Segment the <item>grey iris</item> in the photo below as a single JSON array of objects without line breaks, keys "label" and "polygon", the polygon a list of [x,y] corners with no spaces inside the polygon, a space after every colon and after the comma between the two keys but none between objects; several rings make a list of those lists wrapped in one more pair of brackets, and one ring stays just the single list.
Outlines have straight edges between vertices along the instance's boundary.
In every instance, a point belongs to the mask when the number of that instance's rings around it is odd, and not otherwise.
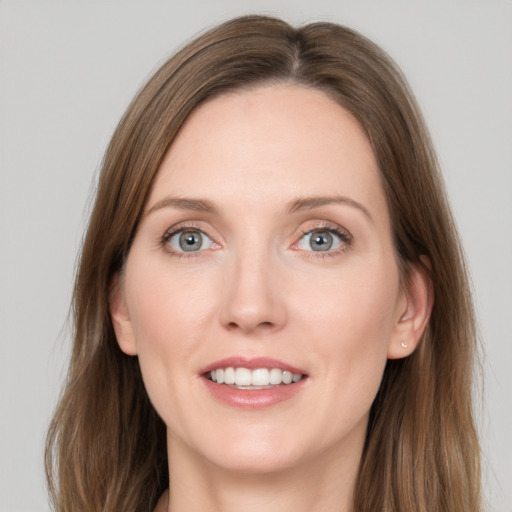
[{"label": "grey iris", "polygon": [[326,251],[332,248],[333,242],[333,237],[331,233],[325,231],[323,232],[312,232],[310,240],[310,245],[313,251]]},{"label": "grey iris", "polygon": [[179,245],[182,250],[188,252],[195,251],[200,249],[202,245],[202,236],[200,232],[185,232],[180,234],[179,241]]}]

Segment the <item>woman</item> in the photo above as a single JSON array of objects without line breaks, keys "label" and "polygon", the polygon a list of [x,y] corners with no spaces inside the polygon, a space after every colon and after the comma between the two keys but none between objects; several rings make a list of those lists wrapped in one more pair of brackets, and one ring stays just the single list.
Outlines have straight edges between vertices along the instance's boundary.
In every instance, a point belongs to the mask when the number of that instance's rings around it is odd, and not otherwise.
[{"label": "woman", "polygon": [[386,54],[355,31],[323,22],[296,29],[277,19],[247,16],[226,23],[197,38],[162,66],[134,100],[116,130],[105,157],[96,200],[82,252],[74,298],[76,336],[66,387],[49,431],[46,469],[56,510],[214,510],[233,509],[371,511],[481,511],[479,451],[472,414],[471,391],[475,328],[463,259],[428,134],[405,80]]}]

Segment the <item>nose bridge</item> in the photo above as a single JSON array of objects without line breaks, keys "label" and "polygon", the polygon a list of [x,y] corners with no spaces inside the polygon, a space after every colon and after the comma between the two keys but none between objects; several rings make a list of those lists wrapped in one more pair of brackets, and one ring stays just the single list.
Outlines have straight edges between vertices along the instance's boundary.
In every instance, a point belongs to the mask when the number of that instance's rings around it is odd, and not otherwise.
[{"label": "nose bridge", "polygon": [[235,249],[229,259],[225,287],[223,291],[223,309],[221,315],[222,324],[231,329],[237,328],[244,332],[250,332],[258,329],[269,330],[277,330],[283,325],[286,315],[284,301],[280,291],[278,260],[270,244],[257,239],[259,237],[254,236],[249,238]]}]

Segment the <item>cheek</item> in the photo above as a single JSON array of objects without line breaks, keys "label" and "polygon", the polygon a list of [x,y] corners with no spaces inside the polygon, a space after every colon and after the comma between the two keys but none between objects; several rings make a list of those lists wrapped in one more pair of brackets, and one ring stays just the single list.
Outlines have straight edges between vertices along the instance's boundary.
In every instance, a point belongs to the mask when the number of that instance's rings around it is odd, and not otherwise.
[{"label": "cheek", "polygon": [[168,351],[186,351],[187,347],[193,343],[194,334],[212,306],[210,287],[205,285],[205,280],[186,272],[172,272],[165,260],[151,265],[146,265],[141,272],[135,265],[127,285],[127,296],[131,298],[128,308],[138,346],[139,354],[147,350],[163,352]]},{"label": "cheek", "polygon": [[134,265],[127,268],[126,294],[129,299],[128,308],[137,347],[137,352],[145,385],[151,400],[158,412],[165,418],[169,403],[174,403],[176,396],[179,396],[180,385],[191,371],[184,363],[189,361],[198,343],[197,336],[199,325],[206,312],[207,299],[200,285],[195,280],[173,275],[165,263],[158,262],[151,265]]},{"label": "cheek", "polygon": [[[364,273],[352,268],[352,272],[343,273],[317,287],[314,295],[310,294],[309,299],[301,304],[303,323],[299,329],[304,333],[304,350],[308,350],[318,369],[318,375],[325,379],[327,389],[324,395],[325,407],[327,411],[327,401],[331,399],[336,402],[334,406],[352,415],[352,420],[356,421],[367,413],[379,388],[384,368],[386,364],[388,346],[393,334],[396,302],[399,295],[399,284],[398,273],[390,267],[377,264],[372,272],[371,265],[365,266]],[[312,339],[316,340],[314,344],[309,343]]]},{"label": "cheek", "polygon": [[305,321],[321,333],[327,345],[338,340],[335,344],[343,351],[343,346],[353,344],[358,350],[375,349],[377,344],[387,345],[395,320],[397,303],[400,291],[398,272],[395,266],[385,264],[386,259],[372,263],[362,262],[343,269],[327,278],[312,279],[310,283],[302,280],[302,289],[294,295],[301,297],[295,303]]}]

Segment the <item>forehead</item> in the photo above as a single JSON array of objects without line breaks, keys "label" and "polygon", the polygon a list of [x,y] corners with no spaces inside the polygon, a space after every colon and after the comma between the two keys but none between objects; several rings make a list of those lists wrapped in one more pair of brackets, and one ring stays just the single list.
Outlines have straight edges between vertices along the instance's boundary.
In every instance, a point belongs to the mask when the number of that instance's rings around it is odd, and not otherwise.
[{"label": "forehead", "polygon": [[364,132],[350,113],[321,91],[293,85],[264,85],[256,88],[228,93],[210,100],[196,109],[186,122],[168,152],[158,173],[149,203],[160,200],[166,194],[211,198],[215,201],[285,201],[293,197],[325,195],[344,195],[376,207],[386,207],[377,166],[371,146]]}]

